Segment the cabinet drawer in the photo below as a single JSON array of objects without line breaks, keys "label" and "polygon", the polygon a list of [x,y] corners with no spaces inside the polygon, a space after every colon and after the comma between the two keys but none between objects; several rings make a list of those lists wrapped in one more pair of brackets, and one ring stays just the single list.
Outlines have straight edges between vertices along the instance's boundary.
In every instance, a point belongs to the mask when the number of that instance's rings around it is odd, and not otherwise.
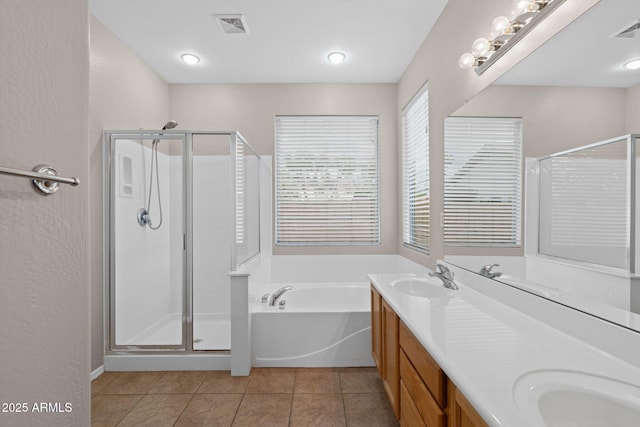
[{"label": "cabinet drawer", "polygon": [[400,346],[404,351],[407,357],[411,362],[421,379],[425,383],[438,405],[442,408],[446,407],[446,398],[447,394],[446,389],[447,384],[445,375],[438,365],[402,322],[400,322],[399,333],[399,338]]},{"label": "cabinet drawer", "polygon": [[400,380],[400,386],[401,392],[400,396],[401,406],[401,410],[400,427],[427,427],[422,418],[405,385],[403,380]]},{"label": "cabinet drawer", "polygon": [[400,350],[400,377],[405,386],[408,393],[425,423],[429,427],[445,427],[445,414],[433,397],[411,363],[403,350]]}]

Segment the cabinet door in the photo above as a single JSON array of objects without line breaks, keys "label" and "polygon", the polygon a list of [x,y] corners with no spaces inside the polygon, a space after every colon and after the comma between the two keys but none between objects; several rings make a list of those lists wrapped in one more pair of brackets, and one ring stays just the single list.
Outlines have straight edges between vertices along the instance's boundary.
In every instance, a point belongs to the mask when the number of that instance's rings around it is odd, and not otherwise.
[{"label": "cabinet door", "polygon": [[382,378],[384,386],[392,407],[397,418],[399,419],[400,411],[399,397],[400,391],[399,358],[399,318],[383,298],[381,304],[382,332]]},{"label": "cabinet door", "polygon": [[381,297],[372,284],[371,289],[371,316],[372,338],[372,356],[380,374],[382,377],[382,366],[381,362],[382,344],[382,338],[381,329],[382,325],[381,308]]},{"label": "cabinet door", "polygon": [[449,397],[449,422],[448,427],[488,427],[488,426],[463,395],[450,380],[448,385]]}]

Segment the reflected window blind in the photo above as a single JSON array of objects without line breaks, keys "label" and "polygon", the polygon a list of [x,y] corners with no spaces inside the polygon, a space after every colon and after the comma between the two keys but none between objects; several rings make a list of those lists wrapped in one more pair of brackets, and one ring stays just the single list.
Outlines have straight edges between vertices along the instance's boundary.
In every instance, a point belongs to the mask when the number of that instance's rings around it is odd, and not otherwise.
[{"label": "reflected window blind", "polygon": [[430,207],[429,168],[428,91],[426,85],[402,111],[402,140],[403,162],[403,241],[404,245],[421,251],[428,252],[430,236]]},{"label": "reflected window blind", "polygon": [[276,120],[276,245],[374,245],[379,243],[379,202],[377,117],[345,116],[278,116]]},{"label": "reflected window blind", "polygon": [[519,247],[521,243],[521,183],[522,145],[521,118],[490,118],[450,117],[445,120],[445,149],[444,160],[445,166],[444,201],[444,245],[453,246]]}]

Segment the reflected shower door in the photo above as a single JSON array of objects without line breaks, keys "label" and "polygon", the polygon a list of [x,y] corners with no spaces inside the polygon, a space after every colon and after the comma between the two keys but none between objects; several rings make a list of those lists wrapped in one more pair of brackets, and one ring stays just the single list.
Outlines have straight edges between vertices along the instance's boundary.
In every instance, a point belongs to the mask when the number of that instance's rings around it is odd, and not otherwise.
[{"label": "reflected shower door", "polygon": [[155,348],[170,349],[186,349],[186,302],[185,205],[185,135],[143,135],[112,135],[110,139],[111,148],[110,211],[111,246],[110,261],[110,332],[111,349]]}]

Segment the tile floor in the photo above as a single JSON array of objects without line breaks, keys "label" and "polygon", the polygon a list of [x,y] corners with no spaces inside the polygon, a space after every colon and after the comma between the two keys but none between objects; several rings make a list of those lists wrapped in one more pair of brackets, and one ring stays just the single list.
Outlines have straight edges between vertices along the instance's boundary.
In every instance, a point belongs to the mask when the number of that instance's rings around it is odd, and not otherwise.
[{"label": "tile floor", "polygon": [[375,368],[296,369],[254,368],[249,377],[232,377],[225,371],[137,372],[106,372],[92,382],[92,426],[249,426],[253,427],[272,426],[398,426]]}]

